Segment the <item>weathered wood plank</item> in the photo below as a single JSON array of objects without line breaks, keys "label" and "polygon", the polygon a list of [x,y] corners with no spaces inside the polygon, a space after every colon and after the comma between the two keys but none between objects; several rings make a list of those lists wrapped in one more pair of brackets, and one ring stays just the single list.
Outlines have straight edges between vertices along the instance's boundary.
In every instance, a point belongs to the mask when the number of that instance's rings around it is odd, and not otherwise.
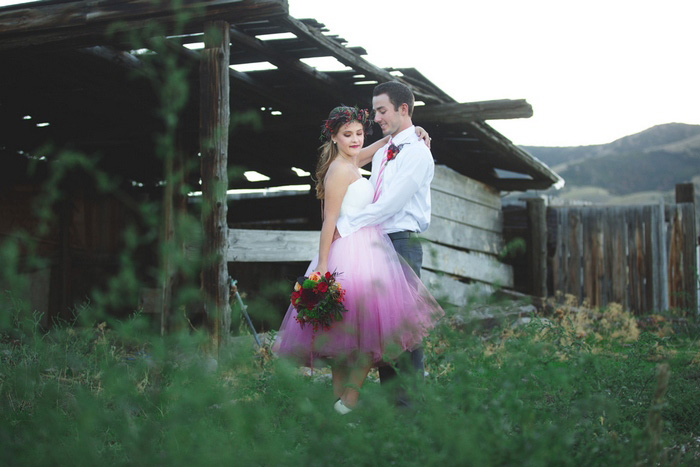
[{"label": "weathered wood plank", "polygon": [[565,240],[567,237],[567,223],[564,222],[566,214],[566,208],[557,208],[555,212],[557,227],[555,241],[555,256],[552,262],[553,270],[553,291],[555,294],[559,293],[566,294],[566,279],[567,275],[566,268],[567,244]]},{"label": "weathered wood plank", "polygon": [[656,260],[655,267],[658,271],[658,281],[656,285],[659,289],[659,301],[658,310],[666,310],[669,308],[668,271],[668,252],[666,238],[665,207],[663,202],[656,207],[656,215],[659,223],[654,227],[656,231],[656,240],[655,247],[658,252],[658,256]]},{"label": "weathered wood plank", "polygon": [[675,187],[675,200],[677,204],[686,203],[695,203],[695,194],[694,183],[684,183],[682,184],[677,184]]},{"label": "weathered wood plank", "polygon": [[424,245],[423,267],[438,272],[442,272],[452,275],[509,288],[513,288],[513,268],[500,262],[493,256],[475,252],[466,252],[435,244]]},{"label": "weathered wood plank", "polygon": [[567,219],[568,228],[567,230],[568,236],[567,243],[568,247],[567,268],[567,281],[568,283],[567,292],[575,296],[579,302],[582,300],[582,289],[581,278],[582,270],[581,257],[582,237],[581,214],[580,210],[573,209],[569,209]]},{"label": "weathered wood plank", "polygon": [[698,300],[697,293],[697,282],[695,270],[697,266],[695,214],[695,205],[690,203],[684,203],[673,206],[670,229],[669,264],[669,307],[696,313]]},{"label": "weathered wood plank", "polygon": [[429,228],[419,236],[430,241],[454,247],[497,255],[504,249],[504,243],[503,236],[496,232],[485,230],[459,223],[453,220],[433,215],[431,218],[431,224]]},{"label": "weathered wood plank", "polygon": [[689,313],[696,314],[698,310],[697,247],[696,211],[694,203],[683,203],[679,205],[683,221],[684,232],[683,239],[683,265],[685,306]]},{"label": "weathered wood plank", "polygon": [[669,292],[669,307],[675,309],[681,308],[683,305],[682,291],[683,287],[683,270],[682,266],[683,262],[682,254],[683,236],[681,213],[679,213],[678,205],[665,206],[669,215],[668,236],[668,270]]},{"label": "weathered wood plank", "polygon": [[455,197],[439,191],[431,190],[431,198],[432,214],[436,216],[452,220],[467,225],[494,232],[501,233],[503,229],[503,216],[502,211],[474,203],[467,203],[463,199]]},{"label": "weathered wood plank", "polygon": [[431,191],[438,191],[480,204],[497,210],[501,210],[501,201],[499,192],[492,187],[463,175],[443,165],[436,165],[435,170],[434,177],[431,184]]},{"label": "weathered wood plank", "polygon": [[604,268],[605,273],[604,306],[616,301],[615,296],[615,265],[614,267],[616,238],[614,225],[617,220],[612,209],[608,209],[603,217],[602,226],[602,233],[604,241],[603,250],[603,256],[604,258],[602,267]]},{"label": "weathered wood plank", "polygon": [[310,261],[318,254],[320,235],[319,231],[294,231],[239,229],[230,229],[228,237],[228,247],[226,251],[226,261],[231,262],[285,262]]},{"label": "weathered wood plank", "polygon": [[435,273],[424,268],[421,272],[421,279],[433,296],[437,299],[458,306],[464,306],[473,301],[483,300],[495,292],[496,288],[488,284],[478,282],[468,283],[464,283],[449,276]]},{"label": "weathered wood plank", "polygon": [[651,206],[643,206],[642,209],[644,224],[644,248],[645,270],[645,278],[646,306],[645,311],[650,311],[659,310],[658,305],[658,289],[657,285],[658,279],[658,274],[654,268],[658,254],[654,247],[656,242],[654,225],[657,221],[655,214]]},{"label": "weathered wood plank", "polygon": [[532,106],[525,99],[511,100],[506,99],[499,100],[463,103],[435,104],[429,106],[417,107],[414,112],[415,121],[424,121],[433,123],[460,123],[498,119],[530,118],[533,114]]},{"label": "weathered wood plank", "polygon": [[133,30],[144,28],[156,22],[165,26],[177,24],[178,15],[189,15],[191,25],[197,24],[199,31],[187,29],[181,32],[201,32],[201,24],[206,21],[215,20],[224,20],[233,23],[244,22],[288,14],[288,6],[286,0],[202,0],[186,2],[179,8],[163,7],[163,4],[149,0],[85,0],[78,1],[44,4],[40,2],[23,5],[18,5],[0,10],[0,50],[4,50],[56,42],[70,41],[73,46],[81,44],[88,46],[95,45],[95,40],[90,37],[104,36],[110,23],[124,22]]},{"label": "weathered wood plank", "polygon": [[631,288],[630,281],[630,276],[627,265],[627,255],[629,254],[628,229],[628,219],[626,215],[626,211],[621,208],[615,208],[616,218],[619,221],[618,226],[614,231],[616,236],[615,253],[615,263],[616,268],[613,272],[615,293],[617,302],[622,304],[623,308],[629,309],[630,305],[630,292]]},{"label": "weathered wood plank", "polygon": [[596,306],[594,292],[594,287],[595,283],[593,271],[593,239],[594,235],[593,231],[592,212],[589,210],[581,210],[581,222],[582,240],[581,244],[582,272],[582,279],[583,299],[587,301],[589,305]]}]

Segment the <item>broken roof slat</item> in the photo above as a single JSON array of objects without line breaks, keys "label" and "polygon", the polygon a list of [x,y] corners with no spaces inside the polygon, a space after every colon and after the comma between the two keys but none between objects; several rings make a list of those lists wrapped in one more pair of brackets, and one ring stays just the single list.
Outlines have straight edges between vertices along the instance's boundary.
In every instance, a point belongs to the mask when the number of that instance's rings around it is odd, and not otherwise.
[{"label": "broken roof slat", "polygon": [[334,79],[327,74],[316,69],[304,63],[286,56],[277,52],[262,41],[248,35],[234,27],[231,27],[231,42],[258,53],[262,56],[261,57],[283,70],[309,80],[309,84],[313,86],[318,90],[329,96],[337,96],[340,86]]}]

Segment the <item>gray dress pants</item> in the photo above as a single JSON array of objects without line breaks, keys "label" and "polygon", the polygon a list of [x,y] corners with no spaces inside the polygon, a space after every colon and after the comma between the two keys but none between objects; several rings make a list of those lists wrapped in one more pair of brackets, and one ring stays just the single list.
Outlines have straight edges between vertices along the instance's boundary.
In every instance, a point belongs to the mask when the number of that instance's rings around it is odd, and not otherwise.
[{"label": "gray dress pants", "polygon": [[[423,252],[421,243],[415,233],[406,231],[388,234],[397,253],[407,262],[419,278],[422,264]],[[424,373],[423,349],[422,346],[414,350],[403,354],[396,363],[396,367],[402,372],[412,375],[422,380]],[[385,365],[379,367],[380,383],[386,383],[396,376],[396,371],[393,365]]]}]

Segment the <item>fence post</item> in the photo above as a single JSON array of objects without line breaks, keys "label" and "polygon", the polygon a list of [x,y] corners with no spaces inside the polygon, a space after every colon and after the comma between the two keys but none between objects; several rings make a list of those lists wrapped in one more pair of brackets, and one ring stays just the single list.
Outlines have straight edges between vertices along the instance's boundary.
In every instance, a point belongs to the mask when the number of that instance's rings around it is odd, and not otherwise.
[{"label": "fence post", "polygon": [[700,284],[698,284],[698,269],[700,266],[698,259],[699,254],[698,249],[698,242],[696,222],[695,192],[693,183],[676,184],[675,190],[676,204],[682,204],[687,203],[693,206],[685,208],[680,207],[683,212],[684,220],[684,238],[683,253],[689,261],[692,257],[692,260],[685,263],[684,272],[684,279],[685,289],[689,295],[688,300],[686,304],[694,309],[696,313],[700,313],[700,304],[698,300]]},{"label": "fence post", "polygon": [[529,265],[531,281],[531,295],[538,297],[547,297],[547,237],[546,208],[544,200],[540,198],[535,198],[526,200],[528,220],[531,242],[531,246],[529,252]]}]

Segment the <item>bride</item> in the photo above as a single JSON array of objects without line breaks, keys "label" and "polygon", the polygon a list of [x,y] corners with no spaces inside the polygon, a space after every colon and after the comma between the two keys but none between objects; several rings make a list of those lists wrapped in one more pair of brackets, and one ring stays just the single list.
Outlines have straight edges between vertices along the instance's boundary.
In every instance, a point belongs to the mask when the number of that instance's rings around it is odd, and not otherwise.
[{"label": "bride", "polygon": [[345,290],[344,304],[348,311],[330,329],[314,332],[311,326],[300,327],[296,319],[296,309],[290,306],[282,322],[273,350],[280,355],[290,357],[307,364],[315,358],[327,359],[331,362],[333,390],[336,399],[335,410],[343,414],[350,412],[357,402],[360,390],[371,368],[393,360],[401,353],[420,345],[422,339],[443,311],[410,267],[400,259],[387,235],[377,225],[365,227],[347,236],[333,240],[338,218],[363,209],[372,202],[375,190],[371,182],[360,175],[358,163],[387,143],[388,136],[363,150],[365,132],[372,129],[369,110],[340,106],[332,110],[322,129],[322,144],[316,174],[316,196],[323,201],[323,221],[318,255],[310,264],[306,272],[307,277],[313,271],[338,273],[337,279]]}]

